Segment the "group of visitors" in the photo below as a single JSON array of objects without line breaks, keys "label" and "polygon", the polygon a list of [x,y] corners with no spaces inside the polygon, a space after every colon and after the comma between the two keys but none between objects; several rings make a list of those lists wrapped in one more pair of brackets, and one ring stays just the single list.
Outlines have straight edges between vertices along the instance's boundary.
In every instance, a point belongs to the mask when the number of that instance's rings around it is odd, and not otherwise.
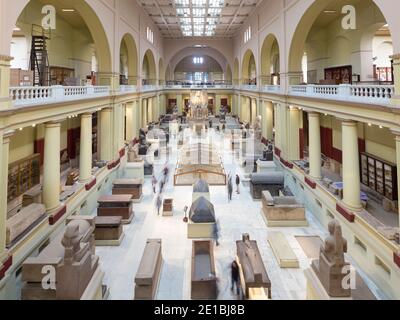
[{"label": "group of visitors", "polygon": [[[168,163],[166,163],[163,170],[162,171],[162,176],[159,183],[159,192],[156,201],[157,214],[160,215],[160,211],[162,204],[162,195],[168,181],[169,172]],[[153,193],[156,194],[157,192],[157,187],[158,181],[154,174],[152,178],[152,183]]]},{"label": "group of visitors", "polygon": [[[232,201],[233,189],[232,175],[230,173],[228,176],[228,201]],[[235,180],[236,186],[236,193],[239,194],[240,194],[240,177],[237,173]]]}]

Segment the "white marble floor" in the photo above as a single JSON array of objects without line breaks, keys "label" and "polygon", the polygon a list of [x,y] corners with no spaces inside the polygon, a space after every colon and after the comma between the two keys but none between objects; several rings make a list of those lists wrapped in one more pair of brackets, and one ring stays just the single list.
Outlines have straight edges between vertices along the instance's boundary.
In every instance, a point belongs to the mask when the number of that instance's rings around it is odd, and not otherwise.
[{"label": "white marble floor", "polygon": [[[173,187],[173,173],[176,162],[176,149],[173,140],[169,162],[171,172],[167,188],[163,196],[174,198],[174,217],[168,217],[157,216],[155,207],[150,178],[146,178],[144,189],[144,197],[142,203],[134,205],[135,215],[133,222],[124,227],[125,237],[120,247],[96,247],[97,253],[100,257],[101,267],[106,274],[104,281],[110,289],[110,299],[117,300],[129,300],[134,298],[134,278],[140,262],[147,238],[162,238],[164,264],[163,264],[157,299],[166,300],[190,300],[191,260],[192,241],[187,238],[187,226],[183,221],[183,207],[191,205],[192,187]],[[294,237],[300,235],[317,235],[324,239],[326,232],[308,212],[309,228],[274,228],[274,231],[282,231],[300,260],[300,269],[281,269],[276,260],[267,239],[268,230],[260,213],[261,202],[252,200],[248,187],[242,185],[240,195],[234,193],[233,202],[228,202],[226,187],[211,187],[211,201],[214,205],[217,218],[221,227],[220,238],[220,246],[215,248],[215,260],[219,292],[219,299],[230,300],[237,299],[230,290],[230,264],[235,259],[236,251],[235,241],[241,239],[243,233],[249,233],[251,238],[257,241],[266,268],[272,283],[272,298],[279,300],[306,299],[306,283],[304,271],[311,263]],[[244,173],[243,169],[237,166],[227,143],[221,144],[220,149],[224,159],[226,172],[235,175]],[[155,167],[156,173],[161,175],[161,170],[165,162],[164,158]]]}]

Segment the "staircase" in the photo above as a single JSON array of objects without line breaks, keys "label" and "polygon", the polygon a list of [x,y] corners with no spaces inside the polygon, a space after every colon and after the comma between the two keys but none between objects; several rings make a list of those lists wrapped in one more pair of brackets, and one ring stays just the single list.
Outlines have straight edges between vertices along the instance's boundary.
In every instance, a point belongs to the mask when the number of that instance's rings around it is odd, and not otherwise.
[{"label": "staircase", "polygon": [[46,41],[50,39],[50,30],[45,30],[40,26],[36,25],[32,25],[32,40],[30,60],[30,68],[33,73],[33,86],[50,86],[50,81],[49,62]]}]

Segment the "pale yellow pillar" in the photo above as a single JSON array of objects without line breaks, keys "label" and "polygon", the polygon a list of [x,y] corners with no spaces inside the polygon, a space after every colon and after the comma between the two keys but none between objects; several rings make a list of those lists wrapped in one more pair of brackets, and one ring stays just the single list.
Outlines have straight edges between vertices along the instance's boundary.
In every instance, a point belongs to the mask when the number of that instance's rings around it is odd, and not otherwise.
[{"label": "pale yellow pillar", "polygon": [[274,108],[272,103],[268,101],[267,100],[264,112],[265,114],[265,118],[266,118],[264,122],[266,127],[266,136],[265,138],[269,140],[273,140],[273,132],[274,112]]},{"label": "pale yellow pillar", "polygon": [[393,105],[397,105],[400,104],[400,54],[395,54],[392,56],[393,62],[394,79],[395,91],[393,96],[392,94],[392,103]]},{"label": "pale yellow pillar", "polygon": [[48,213],[50,213],[55,210],[60,206],[60,138],[61,124],[58,122],[50,122],[45,124],[44,158],[43,169],[43,202]]},{"label": "pale yellow pillar", "polygon": [[[398,201],[400,201],[400,132],[399,132],[397,133],[396,134],[396,150],[397,168],[397,181],[398,197]],[[400,205],[398,206],[399,210],[399,227],[400,225]]]},{"label": "pale yellow pillar", "polygon": [[8,188],[8,173],[9,153],[10,137],[13,135],[14,131],[9,131],[0,134],[0,139],[3,141],[0,145],[0,159],[1,163],[0,182],[0,197],[1,201],[0,214],[0,267],[2,262],[8,257],[8,252],[6,248],[6,224],[7,218]]},{"label": "pale yellow pillar", "polygon": [[346,207],[354,211],[358,211],[362,209],[360,198],[361,191],[360,178],[359,158],[358,137],[358,130],[356,122],[344,120],[342,123],[342,141],[343,163],[343,201]]},{"label": "pale yellow pillar", "polygon": [[147,122],[151,122],[154,121],[153,104],[153,98],[149,98],[148,100],[148,104],[147,109],[148,114],[147,118]]},{"label": "pale yellow pillar", "polygon": [[135,120],[136,122],[135,115],[135,107],[133,102],[128,102],[130,103],[127,103],[125,108],[126,120],[126,140],[130,142],[131,141],[136,137],[135,127]]},{"label": "pale yellow pillar", "polygon": [[143,99],[142,102],[142,126],[143,128],[146,127],[149,122],[147,116],[147,99]]},{"label": "pale yellow pillar", "polygon": [[320,117],[318,113],[313,112],[309,112],[309,158],[310,176],[314,179],[319,180],[322,178],[321,167],[321,148],[320,125]]},{"label": "pale yellow pillar", "polygon": [[289,145],[288,158],[287,160],[298,160],[300,157],[300,142],[299,138],[300,122],[300,111],[299,109],[294,107],[290,107],[289,110],[289,129],[288,127],[289,137],[288,141]]},{"label": "pale yellow pillar", "polygon": [[178,94],[176,97],[178,110],[178,113],[182,113],[183,111],[183,103],[184,103],[182,94]]},{"label": "pale yellow pillar", "polygon": [[86,113],[81,115],[81,119],[80,142],[80,182],[84,183],[89,181],[92,177],[92,113]]},{"label": "pale yellow pillar", "polygon": [[12,107],[12,101],[10,98],[9,88],[10,82],[10,62],[13,58],[11,56],[3,55],[0,54],[0,110],[6,110]]},{"label": "pale yellow pillar", "polygon": [[280,149],[280,143],[279,126],[279,120],[278,105],[276,104],[274,104],[274,119],[275,127],[274,125],[275,135],[275,140],[274,138],[275,146],[276,148]]},{"label": "pale yellow pillar", "polygon": [[109,161],[113,160],[112,157],[112,133],[111,129],[112,109],[110,108],[106,108],[101,110],[100,115],[101,130],[100,131],[100,159],[105,161]]}]

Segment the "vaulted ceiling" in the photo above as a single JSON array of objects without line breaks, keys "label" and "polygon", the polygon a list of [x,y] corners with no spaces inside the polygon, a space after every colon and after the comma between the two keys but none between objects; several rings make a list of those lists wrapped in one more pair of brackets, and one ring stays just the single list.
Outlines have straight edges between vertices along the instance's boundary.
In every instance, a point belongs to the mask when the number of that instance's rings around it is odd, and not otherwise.
[{"label": "vaulted ceiling", "polygon": [[257,6],[262,0],[139,0],[139,2],[144,9],[153,20],[160,30],[164,38],[201,37],[220,37],[229,38],[234,36],[242,26],[246,19],[253,13]]}]

